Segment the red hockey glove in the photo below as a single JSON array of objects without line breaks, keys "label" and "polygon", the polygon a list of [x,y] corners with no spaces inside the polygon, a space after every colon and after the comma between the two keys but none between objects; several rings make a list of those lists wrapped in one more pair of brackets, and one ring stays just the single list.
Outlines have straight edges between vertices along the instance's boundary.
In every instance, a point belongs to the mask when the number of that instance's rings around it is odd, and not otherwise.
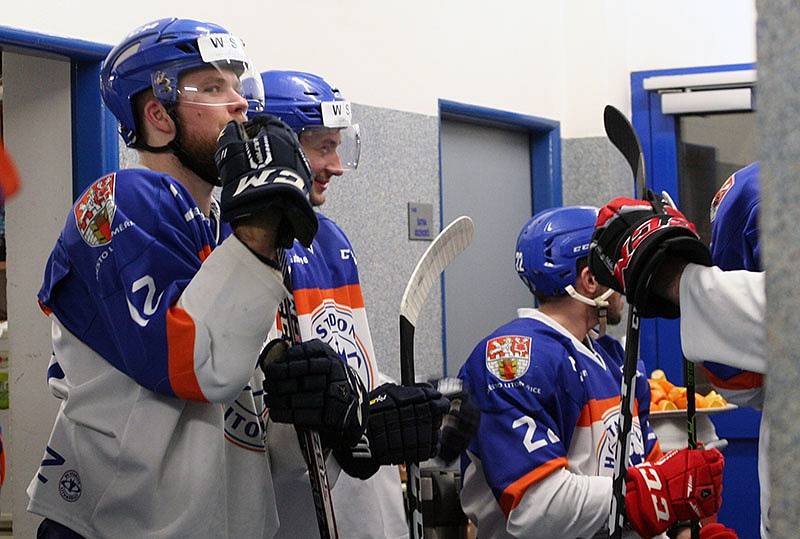
[{"label": "red hockey glove", "polygon": [[700,539],[738,539],[737,533],[732,529],[727,527],[720,523],[710,523],[712,524],[704,525],[700,530]]},{"label": "red hockey glove", "polygon": [[698,450],[683,449],[670,451],[654,463],[644,463],[627,469],[625,505],[628,519],[635,530],[643,537],[650,537],[664,532],[678,521],[704,518],[717,513],[721,504],[722,481],[724,458],[718,450]]},{"label": "red hockey glove", "polygon": [[695,227],[681,212],[668,206],[660,208],[648,201],[619,197],[614,199],[601,209],[596,223],[589,260],[589,267],[600,283],[625,294],[628,302],[636,306],[641,317],[655,317],[675,318],[680,315],[678,307],[653,292],[653,277],[666,259],[682,259],[688,262],[711,266],[711,258],[709,250],[700,240]]}]

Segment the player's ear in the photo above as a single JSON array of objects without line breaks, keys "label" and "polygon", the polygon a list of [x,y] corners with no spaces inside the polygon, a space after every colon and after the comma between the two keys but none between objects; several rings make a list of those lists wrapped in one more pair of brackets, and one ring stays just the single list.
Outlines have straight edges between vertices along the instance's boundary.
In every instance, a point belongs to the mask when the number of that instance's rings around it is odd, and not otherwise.
[{"label": "player's ear", "polygon": [[176,133],[175,123],[161,102],[154,97],[145,100],[142,104],[140,116],[143,130],[147,139],[151,139],[146,142],[153,146],[160,146],[167,143],[173,139]]},{"label": "player's ear", "polygon": [[579,291],[588,297],[594,297],[600,285],[594,275],[588,267],[589,266],[583,266],[579,272],[578,275],[577,283],[579,287]]}]

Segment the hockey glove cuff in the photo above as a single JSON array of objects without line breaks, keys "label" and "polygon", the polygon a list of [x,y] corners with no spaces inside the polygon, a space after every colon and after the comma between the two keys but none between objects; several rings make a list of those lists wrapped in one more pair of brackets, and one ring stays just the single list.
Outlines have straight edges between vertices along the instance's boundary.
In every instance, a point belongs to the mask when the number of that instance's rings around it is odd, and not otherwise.
[{"label": "hockey glove cuff", "polygon": [[724,458],[720,452],[714,449],[708,450],[681,449],[668,452],[654,463],[647,462],[627,469],[625,504],[627,517],[633,528],[643,537],[650,537],[663,533],[679,521],[705,518],[718,512],[721,504],[722,482]]},{"label": "hockey glove cuff", "polygon": [[637,307],[641,317],[653,317],[676,318],[680,313],[679,308],[653,289],[655,285],[653,278],[665,260],[676,259],[707,266],[711,265],[710,251],[700,240],[695,227],[681,212],[671,207],[660,207],[648,201],[619,197],[611,201],[599,212],[589,257],[589,267],[600,283],[624,294],[629,302]]}]

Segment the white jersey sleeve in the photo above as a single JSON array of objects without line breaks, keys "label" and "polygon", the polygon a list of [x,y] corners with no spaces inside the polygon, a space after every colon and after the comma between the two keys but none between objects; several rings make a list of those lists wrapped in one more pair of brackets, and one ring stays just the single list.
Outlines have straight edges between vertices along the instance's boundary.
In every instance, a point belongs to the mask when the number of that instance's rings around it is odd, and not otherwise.
[{"label": "white jersey sleeve", "polygon": [[764,274],[759,272],[733,271],[724,272],[718,268],[689,264],[684,270],[680,283],[680,296],[681,314],[680,323],[683,352],[688,359],[695,362],[712,361],[759,373],[766,373],[764,316],[765,304]]},{"label": "white jersey sleeve", "polygon": [[[286,294],[280,273],[257,260],[236,236],[230,235],[208,258],[181,295],[178,303],[189,315],[195,324],[194,360],[193,370],[204,395],[209,402],[229,402],[236,397],[252,375],[255,359],[264,340],[265,330],[272,323],[277,304]],[[249,316],[229,316],[224,313],[238,312]],[[228,282],[222,283],[218,281],[220,275],[225,275]],[[240,361],[243,356],[253,358],[252,362]]]},{"label": "white jersey sleeve", "polygon": [[562,468],[527,490],[518,506],[510,512],[507,523],[507,530],[514,537],[591,537],[608,522],[612,492],[612,478],[597,476],[581,476]]}]

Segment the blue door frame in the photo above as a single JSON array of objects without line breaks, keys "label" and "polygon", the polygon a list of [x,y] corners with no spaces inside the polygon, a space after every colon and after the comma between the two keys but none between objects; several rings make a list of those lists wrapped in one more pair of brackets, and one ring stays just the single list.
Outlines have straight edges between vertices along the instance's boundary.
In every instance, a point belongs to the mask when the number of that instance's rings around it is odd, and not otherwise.
[{"label": "blue door frame", "polygon": [[51,56],[64,57],[70,61],[71,87],[72,145],[72,171],[73,199],[77,197],[89,184],[102,175],[118,167],[118,138],[115,117],[105,108],[100,95],[99,76],[101,63],[111,49],[109,45],[42,34],[4,26],[0,26],[0,46],[4,51],[37,56]]},{"label": "blue door frame", "polygon": [[[678,136],[675,116],[662,114],[659,92],[645,90],[643,86],[644,79],[656,76],[747,70],[755,69],[755,64],[735,64],[715,66],[634,72],[631,76],[632,122],[642,144],[646,165],[647,187],[657,192],[668,191],[680,208],[678,168]],[[741,537],[759,537],[758,509],[759,501],[756,486],[758,484],[757,459],[758,433],[761,413],[748,408],[711,416],[719,437],[727,439],[725,480],[726,488],[723,506],[719,516],[721,521],[735,528]],[[650,319],[642,321],[641,338],[641,355],[649,370],[659,368],[664,370],[670,380],[683,380],[679,320]],[[740,485],[748,485],[744,488],[736,488]]]},{"label": "blue door frame", "polygon": [[[489,126],[528,132],[530,140],[531,191],[531,201],[532,215],[548,208],[562,206],[561,145],[560,122],[548,119],[441,99],[438,101],[440,119],[448,119]],[[445,278],[443,274],[441,281],[443,373],[447,374],[447,356]],[[443,218],[443,181],[441,173],[441,141],[439,151],[440,161],[439,165],[440,209],[440,229],[444,227]]]}]

